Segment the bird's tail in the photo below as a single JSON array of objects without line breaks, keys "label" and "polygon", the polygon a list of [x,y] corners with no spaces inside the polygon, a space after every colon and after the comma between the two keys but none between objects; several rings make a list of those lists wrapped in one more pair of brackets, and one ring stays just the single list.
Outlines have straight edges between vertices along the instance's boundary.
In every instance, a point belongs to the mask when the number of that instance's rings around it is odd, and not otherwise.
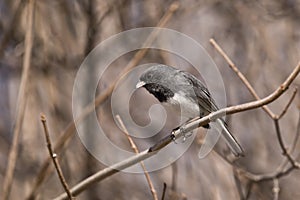
[{"label": "bird's tail", "polygon": [[244,156],[244,152],[243,150],[237,141],[232,134],[231,134],[226,126],[225,122],[221,119],[216,119],[217,123],[220,125],[223,130],[221,135],[225,140],[228,145],[235,156]]}]

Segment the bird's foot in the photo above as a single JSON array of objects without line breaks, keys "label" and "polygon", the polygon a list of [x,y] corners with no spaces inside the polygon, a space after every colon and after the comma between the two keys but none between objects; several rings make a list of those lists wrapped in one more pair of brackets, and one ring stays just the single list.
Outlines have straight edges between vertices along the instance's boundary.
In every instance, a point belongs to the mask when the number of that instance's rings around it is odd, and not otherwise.
[{"label": "bird's foot", "polygon": [[205,124],[207,125],[201,126],[206,129],[210,129],[211,128],[209,124]]},{"label": "bird's foot", "polygon": [[184,132],[184,129],[182,125],[180,126],[179,126],[172,130],[172,138],[175,144],[177,144],[176,141],[176,139],[175,132],[179,131],[181,133],[183,133],[183,140],[183,142],[185,142],[187,137],[191,136],[190,135],[186,136],[186,133],[184,133],[182,132]]},{"label": "bird's foot", "polygon": [[183,136],[183,140],[182,143],[184,143],[187,139],[188,138],[192,136],[192,133],[191,132],[187,132],[189,133],[185,133]]},{"label": "bird's foot", "polygon": [[176,131],[180,131],[178,132],[183,133],[183,137],[182,143],[184,143],[187,139],[188,138],[193,135],[192,134],[191,132],[185,133],[182,132],[184,132],[184,128],[181,126],[178,127],[174,129],[173,129],[172,133],[172,137],[175,144],[176,143],[176,139],[175,134]]},{"label": "bird's foot", "polygon": [[176,139],[175,132],[176,130],[174,128],[171,134],[171,137],[174,143],[177,144]]}]

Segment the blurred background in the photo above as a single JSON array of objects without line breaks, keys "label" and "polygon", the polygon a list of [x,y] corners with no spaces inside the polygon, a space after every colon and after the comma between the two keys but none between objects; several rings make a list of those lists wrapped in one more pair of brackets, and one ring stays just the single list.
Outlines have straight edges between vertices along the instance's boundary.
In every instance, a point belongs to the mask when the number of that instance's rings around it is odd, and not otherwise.
[{"label": "blurred background", "polygon": [[[95,46],[109,37],[126,30],[141,27],[157,26],[161,18],[168,13],[173,1],[141,0],[61,0],[59,1],[36,1],[34,8],[33,43],[27,91],[26,109],[19,140],[19,148],[12,186],[9,199],[51,199],[64,192],[51,162],[51,170],[42,182],[36,186],[36,180],[44,162],[49,157],[39,116],[41,112],[46,113],[52,141],[56,143],[72,119],[72,90],[76,73],[84,59]],[[205,48],[217,65],[223,77],[229,106],[255,100],[240,80],[220,55],[209,43],[209,38],[214,38],[222,47],[253,86],[261,98],[265,97],[276,89],[292,71],[300,59],[300,0],[277,1],[265,0],[259,1],[183,0],[178,2],[178,9],[170,14],[170,18],[164,27],[179,31],[193,38]],[[285,160],[277,139],[273,121],[261,108],[256,110],[235,114],[227,118],[229,126],[246,152],[246,157],[235,160],[233,165],[227,162],[229,155],[226,145],[220,141],[215,150],[204,159],[199,160],[197,156],[202,140],[200,133],[186,153],[171,166],[150,173],[153,184],[160,199],[163,192],[163,183],[167,185],[165,199],[275,199],[277,194],[272,180],[256,182],[239,173],[235,174],[237,167],[254,174],[273,174]],[[13,138],[13,124],[16,118],[17,99],[22,72],[25,47],[24,42],[27,25],[28,0],[0,0],[0,152],[0,188],[2,188],[10,149]],[[121,172],[94,185],[79,195],[77,199],[153,199],[144,174],[129,174]],[[85,178],[106,167],[95,159],[84,147],[75,133],[65,145],[64,149],[57,152],[67,182],[72,186]],[[300,145],[296,143],[299,132],[299,93],[280,122],[283,139],[288,148],[295,144],[293,155],[296,159],[300,152]],[[97,109],[99,121],[104,124],[109,138],[120,147],[132,151],[126,137],[119,130],[112,118],[109,97]],[[300,199],[300,173],[295,169],[278,179],[279,199]],[[162,51],[149,50],[139,64],[154,62],[177,66],[188,71],[192,71],[192,66],[181,58]],[[99,85],[97,92],[101,94],[116,78],[137,52],[132,52],[122,56],[111,65],[105,77]],[[160,134],[146,141],[136,140],[138,147],[142,150],[154,143],[175,127],[178,121],[174,116],[169,116],[165,127]],[[276,115],[281,112],[292,94],[293,88],[299,86],[300,82],[299,76],[286,93],[269,106]],[[132,114],[142,124],[147,123],[148,115],[132,106]],[[144,92],[143,100],[147,106],[155,101],[153,97]],[[91,71],[91,83],[96,80]]]}]

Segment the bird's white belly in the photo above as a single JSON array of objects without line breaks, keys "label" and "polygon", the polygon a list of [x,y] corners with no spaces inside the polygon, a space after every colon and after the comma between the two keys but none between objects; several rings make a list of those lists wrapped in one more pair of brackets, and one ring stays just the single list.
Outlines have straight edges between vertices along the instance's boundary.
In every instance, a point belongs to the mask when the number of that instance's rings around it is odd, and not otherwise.
[{"label": "bird's white belly", "polygon": [[191,99],[187,98],[182,94],[175,93],[175,95],[171,98],[169,99],[167,103],[171,104],[170,106],[177,112],[180,114],[180,113],[184,116],[188,118],[194,118],[200,115],[200,112],[198,104],[197,104],[193,101]]}]

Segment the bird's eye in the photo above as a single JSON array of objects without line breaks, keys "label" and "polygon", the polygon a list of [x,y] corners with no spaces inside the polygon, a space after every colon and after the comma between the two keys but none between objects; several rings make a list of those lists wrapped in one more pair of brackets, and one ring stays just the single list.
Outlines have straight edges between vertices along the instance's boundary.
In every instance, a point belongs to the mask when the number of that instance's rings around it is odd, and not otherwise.
[{"label": "bird's eye", "polygon": [[152,79],[153,75],[154,74],[149,73],[148,75],[147,73],[147,77],[148,81],[150,79]]}]

